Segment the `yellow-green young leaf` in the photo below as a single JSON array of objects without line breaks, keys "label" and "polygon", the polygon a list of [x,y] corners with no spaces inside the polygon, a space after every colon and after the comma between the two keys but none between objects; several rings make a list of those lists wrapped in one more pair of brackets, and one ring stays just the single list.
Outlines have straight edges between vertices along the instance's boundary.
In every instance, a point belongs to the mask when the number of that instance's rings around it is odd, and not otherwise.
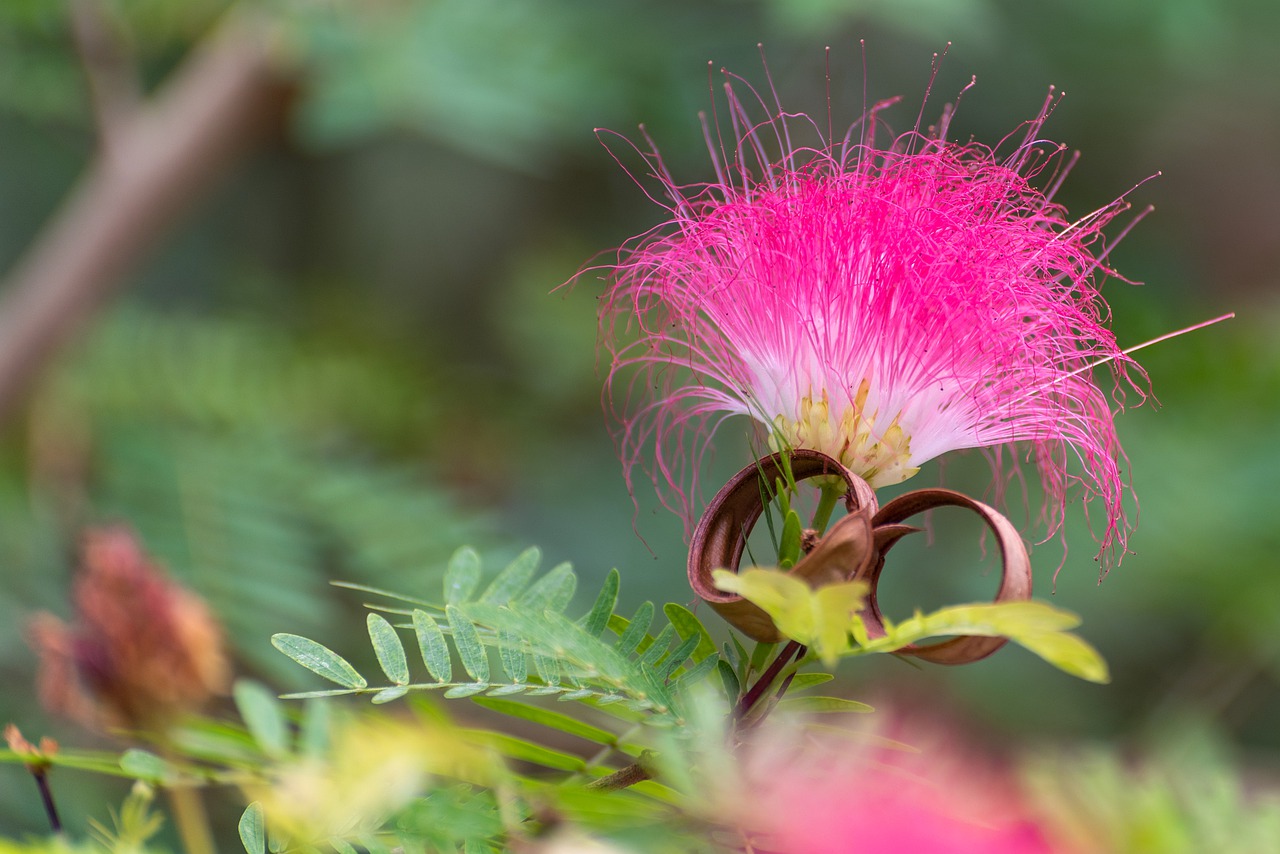
[{"label": "yellow-green young leaf", "polygon": [[862,607],[868,588],[866,582],[856,581],[829,585],[815,591],[805,582],[780,572],[757,568],[751,568],[739,574],[717,569],[713,575],[719,589],[737,594],[759,606],[770,616],[781,633],[791,639],[810,646],[829,667],[849,647],[848,635],[858,610]]},{"label": "yellow-green young leaf", "polygon": [[1023,646],[1065,672],[1090,681],[1102,683],[1110,681],[1107,665],[1098,652],[1084,640],[1068,631],[1081,623],[1080,617],[1072,613],[1040,601],[980,604],[949,607],[927,615],[917,615],[896,625],[886,622],[886,637],[860,643],[867,651],[890,652],[909,644],[933,637],[967,635],[1005,637]]},{"label": "yellow-green young leaf", "polygon": [[1026,634],[1013,639],[1023,646],[1065,672],[1088,681],[1105,684],[1109,682],[1109,672],[1107,664],[1097,650],[1077,635],[1066,632],[1053,632],[1042,634]]},{"label": "yellow-green young leaf", "polygon": [[938,614],[947,613],[961,622],[968,622],[976,626],[991,625],[993,634],[1015,637],[1025,633],[1063,632],[1078,627],[1082,621],[1078,615],[1042,601],[1019,601],[958,606],[942,609]]},{"label": "yellow-green young leaf", "polygon": [[779,621],[786,618],[798,632],[808,636],[812,630],[812,626],[808,621],[811,612],[807,602],[813,590],[804,582],[780,572],[753,567],[736,574],[727,570],[714,570],[713,578],[718,589],[741,596],[765,610],[778,624],[779,630],[796,640],[802,639],[785,629]]},{"label": "yellow-green young leaf", "polygon": [[839,656],[850,649],[849,632],[858,612],[863,606],[869,587],[866,582],[856,581],[829,585],[819,588],[813,595],[815,614],[816,635],[812,645],[826,666],[832,666]]},{"label": "yellow-green young leaf", "polygon": [[867,646],[874,651],[890,651],[927,638],[946,636],[1001,636],[1016,640],[1023,635],[1061,632],[1079,625],[1079,616],[1042,602],[1026,601],[1021,602],[976,604],[947,607],[926,615],[918,614],[897,624],[885,621],[886,637],[869,641]]}]

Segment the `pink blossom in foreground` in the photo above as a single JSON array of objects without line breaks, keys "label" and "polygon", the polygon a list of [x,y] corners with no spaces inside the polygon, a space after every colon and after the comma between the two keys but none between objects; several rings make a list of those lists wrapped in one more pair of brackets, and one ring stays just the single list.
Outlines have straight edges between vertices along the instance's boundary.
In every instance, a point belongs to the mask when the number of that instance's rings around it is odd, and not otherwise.
[{"label": "pink blossom in foreground", "polygon": [[[694,187],[675,184],[654,147],[639,154],[668,199],[668,221],[625,245],[605,268],[611,279],[603,301],[602,338],[612,358],[606,391],[629,484],[637,464],[650,471],[664,503],[684,516],[689,527],[696,519],[697,477],[714,433],[732,416],[751,418],[771,448],[813,448],[838,459],[877,487],[905,481],[930,459],[957,449],[987,448],[1002,492],[1009,445],[1017,442],[1039,470],[1045,496],[1042,519],[1051,535],[1061,529],[1069,490],[1100,501],[1106,511],[1099,554],[1122,554],[1128,527],[1124,505],[1127,484],[1109,396],[1094,382],[1094,365],[1105,363],[1118,381],[1134,366],[1108,329],[1109,309],[1098,290],[1106,251],[1102,230],[1129,205],[1121,199],[1074,221],[1051,199],[1069,169],[1061,146],[1037,139],[1054,97],[1016,140],[1008,138],[995,148],[946,142],[949,111],[930,136],[914,130],[881,147],[873,142],[879,104],[840,141],[827,141],[809,117],[780,111],[758,124],[726,83],[732,137],[709,143],[718,180]],[[812,147],[792,143],[799,132],[819,140]]]},{"label": "pink blossom in foreground", "polygon": [[1017,787],[1015,779],[985,757],[957,746],[955,732],[919,732],[896,735],[895,742],[831,730],[801,740],[794,729],[787,733],[775,727],[756,738],[745,753],[743,789],[730,805],[739,816],[738,826],[755,851],[777,854],[1046,854],[1067,854],[1067,849],[1047,833]]}]

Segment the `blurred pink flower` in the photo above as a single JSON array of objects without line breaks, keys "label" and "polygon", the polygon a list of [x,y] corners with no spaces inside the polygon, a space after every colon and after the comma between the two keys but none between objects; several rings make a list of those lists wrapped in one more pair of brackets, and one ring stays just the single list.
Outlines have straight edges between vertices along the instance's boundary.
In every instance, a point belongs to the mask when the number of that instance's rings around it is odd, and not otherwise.
[{"label": "blurred pink flower", "polygon": [[[1106,363],[1117,381],[1135,367],[1108,330],[1109,308],[1098,291],[1106,250],[1102,230],[1129,205],[1121,198],[1075,221],[1052,198],[1071,165],[1060,146],[1037,138],[1055,99],[1051,92],[1038,116],[995,148],[946,142],[950,110],[928,136],[917,129],[876,146],[879,103],[840,140],[827,140],[812,118],[777,110],[758,123],[726,82],[731,140],[707,138],[718,179],[706,185],[678,186],[646,136],[645,166],[667,197],[668,221],[623,246],[606,269],[611,279],[603,302],[602,337],[612,359],[605,392],[629,485],[637,464],[650,470],[664,504],[682,514],[690,527],[696,519],[697,477],[715,430],[735,414],[753,419],[772,449],[810,448],[837,458],[876,487],[901,482],[935,456],[963,448],[987,448],[1002,493],[1008,444],[1022,443],[1039,470],[1045,496],[1041,518],[1050,536],[1061,530],[1069,490],[1075,485],[1106,508],[1099,554],[1122,554],[1126,536],[1124,456],[1113,425],[1112,401],[1094,381],[1093,366]],[[794,142],[802,132],[819,140],[809,147]]]},{"label": "blurred pink flower", "polygon": [[831,728],[821,735],[797,738],[798,731],[774,727],[755,739],[747,751],[742,793],[735,801],[738,824],[754,851],[787,854],[1063,854],[1067,851],[1045,832],[1012,778],[988,758],[958,746],[955,731],[927,730],[898,734],[912,748],[869,735],[837,734]]}]

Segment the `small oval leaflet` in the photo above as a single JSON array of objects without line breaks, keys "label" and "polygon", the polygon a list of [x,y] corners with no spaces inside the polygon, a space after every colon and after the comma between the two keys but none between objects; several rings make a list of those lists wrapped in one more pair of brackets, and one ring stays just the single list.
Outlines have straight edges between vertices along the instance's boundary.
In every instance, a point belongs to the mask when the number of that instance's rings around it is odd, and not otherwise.
[{"label": "small oval leaflet", "polygon": [[512,598],[524,590],[532,579],[539,565],[541,558],[540,550],[535,547],[530,547],[517,556],[511,563],[494,578],[481,596],[481,601],[499,605],[507,604]]},{"label": "small oval leaflet", "polygon": [[248,806],[240,818],[238,825],[239,836],[247,854],[265,854],[266,849],[265,828],[265,821],[262,805],[255,801]]},{"label": "small oval leaflet", "polygon": [[368,633],[380,666],[388,679],[396,685],[405,685],[409,683],[409,673],[405,650],[394,627],[379,614],[370,613],[367,618]]},{"label": "small oval leaflet", "polygon": [[452,605],[447,605],[446,612],[456,647],[465,670],[477,683],[488,683],[490,674],[488,656],[473,623]]},{"label": "small oval leaflet", "polygon": [[448,646],[442,631],[431,615],[419,609],[415,609],[412,616],[415,633],[418,639],[420,653],[431,676],[439,682],[449,682],[452,677],[452,662]]},{"label": "small oval leaflet", "polygon": [[135,748],[125,751],[119,762],[121,770],[134,778],[152,783],[161,784],[173,776],[175,772],[172,766],[161,757],[151,752]]},{"label": "small oval leaflet", "polygon": [[443,580],[445,603],[456,605],[468,601],[478,586],[482,572],[480,557],[474,549],[464,546],[455,551],[448,563]]},{"label": "small oval leaflet", "polygon": [[367,687],[367,680],[358,673],[350,663],[328,648],[305,637],[284,633],[277,633],[271,637],[272,646],[300,665],[325,678],[347,688],[360,689]]},{"label": "small oval leaflet", "polygon": [[252,737],[264,754],[273,758],[280,758],[288,754],[289,748],[288,726],[281,704],[270,690],[260,683],[241,678],[233,687],[233,695],[236,706]]},{"label": "small oval leaflet", "polygon": [[395,686],[386,688],[380,691],[372,697],[371,702],[376,705],[390,702],[403,696],[408,693],[409,689],[407,685],[397,685]]}]

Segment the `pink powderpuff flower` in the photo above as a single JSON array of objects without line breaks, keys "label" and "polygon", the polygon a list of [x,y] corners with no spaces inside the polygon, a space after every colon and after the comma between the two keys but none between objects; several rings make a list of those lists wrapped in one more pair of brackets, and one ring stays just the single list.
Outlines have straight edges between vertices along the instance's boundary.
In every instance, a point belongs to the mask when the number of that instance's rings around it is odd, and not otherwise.
[{"label": "pink powderpuff flower", "polygon": [[[878,103],[840,140],[827,139],[809,116],[776,110],[755,123],[729,77],[725,85],[732,137],[704,126],[718,180],[691,186],[677,185],[646,134],[647,152],[636,149],[667,199],[668,221],[619,248],[602,306],[601,337],[612,359],[604,394],[630,487],[636,465],[649,469],[664,505],[684,515],[688,531],[696,520],[697,478],[715,431],[733,415],[753,419],[771,449],[812,448],[837,459],[877,488],[906,480],[931,458],[963,448],[987,449],[1001,494],[1010,445],[1019,444],[1038,467],[1045,497],[1041,518],[1050,536],[1061,531],[1069,491],[1076,487],[1106,508],[1099,555],[1122,555],[1128,528],[1125,506],[1127,462],[1114,429],[1112,403],[1122,404],[1126,369],[1142,374],[1108,330],[1109,309],[1099,290],[1108,246],[1102,231],[1129,205],[1123,197],[1074,221],[1052,198],[1075,160],[1037,135],[1056,101],[1052,88],[1039,114],[994,148],[946,141],[951,108],[928,134],[916,129],[877,146],[878,112],[895,101]],[[1109,398],[1094,380],[1094,367],[1109,365],[1117,392]],[[793,142],[801,132],[818,137],[815,146]]]},{"label": "pink powderpuff flower", "polygon": [[809,731],[802,725],[774,723],[752,736],[742,754],[743,777],[738,786],[720,793],[724,812],[750,842],[750,850],[775,854],[897,854],[1070,854],[1071,850],[1049,832],[1032,802],[1025,797],[1015,776],[993,759],[965,746],[954,731],[913,721],[882,723],[894,713],[881,710],[873,727]]}]

